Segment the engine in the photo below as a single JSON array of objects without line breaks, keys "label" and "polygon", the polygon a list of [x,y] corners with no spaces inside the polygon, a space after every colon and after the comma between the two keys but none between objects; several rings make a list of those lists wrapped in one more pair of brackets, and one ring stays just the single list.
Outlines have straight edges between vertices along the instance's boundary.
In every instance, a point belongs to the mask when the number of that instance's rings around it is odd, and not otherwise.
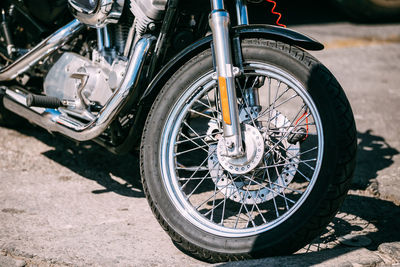
[{"label": "engine", "polygon": [[118,22],[119,18],[121,17],[124,5],[124,0],[68,0],[69,7],[72,13],[78,20],[87,25],[93,27],[100,28],[110,23],[114,23]]},{"label": "engine", "polygon": [[[68,0],[69,8],[74,16],[83,23],[91,27],[100,28],[110,23],[117,23],[122,14],[125,0]],[[138,22],[136,29],[145,30],[149,23],[155,20],[160,20],[165,10],[167,0],[130,0],[130,4],[131,10]]]},{"label": "engine", "polygon": [[110,26],[106,24],[118,22],[122,12],[124,0],[68,0],[69,6],[75,17],[83,23],[95,29],[97,36],[97,40],[92,38],[86,41],[88,53],[82,55],[71,52],[65,52],[57,59],[48,72],[44,81],[44,95],[56,97],[69,105],[61,110],[77,118],[90,121],[96,112],[106,105],[108,101],[123,80],[128,61],[125,45],[130,46],[132,42],[128,37],[129,27],[136,31],[136,40],[147,30],[150,23],[161,20],[168,0],[131,0],[130,9],[134,16],[134,24],[132,15],[128,15],[119,21],[118,25]]},{"label": "engine", "polygon": [[145,32],[148,27],[148,25],[154,21],[160,20],[165,11],[166,3],[167,5],[167,0],[131,0],[130,5],[131,10],[134,15],[136,19],[136,31],[141,34]]},{"label": "engine", "polygon": [[127,62],[121,59],[115,59],[111,66],[105,59],[100,56],[93,60],[87,58],[71,52],[66,52],[61,56],[48,72],[44,82],[44,91],[46,95],[56,97],[70,103],[68,108],[64,111],[80,118],[90,120],[91,117],[87,111],[95,111],[105,105],[113,93],[119,86],[123,78]]}]

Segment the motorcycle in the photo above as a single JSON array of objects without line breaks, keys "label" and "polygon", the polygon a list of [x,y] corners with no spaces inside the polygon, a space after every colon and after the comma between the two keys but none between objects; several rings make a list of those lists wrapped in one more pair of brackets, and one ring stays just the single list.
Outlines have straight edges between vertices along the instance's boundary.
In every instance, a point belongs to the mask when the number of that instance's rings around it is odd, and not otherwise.
[{"label": "motorcycle", "polygon": [[1,2],[0,61],[1,107],[3,123],[17,122],[11,117],[16,114],[45,129],[77,141],[95,141],[117,155],[140,150],[140,166],[143,188],[152,211],[162,227],[180,249],[204,261],[216,262],[294,253],[318,236],[334,216],[347,193],[355,167],[356,131],[352,110],[342,88],[328,69],[305,50],[323,50],[323,44],[303,34],[283,27],[249,24],[247,4],[258,4],[259,0],[212,1],[144,0],[48,0],[7,0]]}]

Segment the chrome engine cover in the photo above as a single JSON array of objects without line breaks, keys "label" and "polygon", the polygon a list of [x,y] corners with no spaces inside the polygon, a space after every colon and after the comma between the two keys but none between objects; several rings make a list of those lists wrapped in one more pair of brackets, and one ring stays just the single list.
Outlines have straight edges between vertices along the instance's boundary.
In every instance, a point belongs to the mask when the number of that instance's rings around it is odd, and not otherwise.
[{"label": "chrome engine cover", "polygon": [[168,0],[131,0],[131,9],[134,14],[138,11],[135,10],[140,10],[144,15],[150,19],[155,20],[159,20],[161,19],[166,7],[167,1]]},{"label": "chrome engine cover", "polygon": [[143,34],[146,30],[149,24],[154,21],[161,20],[164,14],[167,4],[167,0],[130,0],[130,8],[132,12],[136,19],[136,29],[138,33]]},{"label": "chrome engine cover", "polygon": [[126,62],[116,59],[111,66],[105,60],[97,61],[92,61],[75,53],[67,52],[62,55],[52,67],[45,78],[44,85],[44,91],[46,95],[56,97],[62,100],[66,100],[75,104],[69,108],[77,114],[85,114],[91,103],[96,103],[103,107],[111,97],[116,88],[118,88],[124,76],[126,66]]},{"label": "chrome engine cover", "polygon": [[117,23],[122,13],[124,5],[125,0],[68,0],[68,5],[72,13],[78,20],[87,25],[91,27],[100,28],[110,23]]}]

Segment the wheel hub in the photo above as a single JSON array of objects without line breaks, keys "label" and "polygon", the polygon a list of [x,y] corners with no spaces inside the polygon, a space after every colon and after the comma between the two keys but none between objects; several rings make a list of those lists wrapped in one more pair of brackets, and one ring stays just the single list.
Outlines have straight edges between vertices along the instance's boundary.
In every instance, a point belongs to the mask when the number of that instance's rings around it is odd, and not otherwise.
[{"label": "wheel hub", "polygon": [[227,156],[227,152],[228,148],[226,145],[224,138],[221,138],[218,143],[217,150],[217,154],[219,162],[223,168],[232,174],[243,174],[247,173],[252,170],[259,165],[263,157],[264,149],[264,141],[263,137],[257,128],[246,124],[245,129],[242,133],[244,143],[245,151],[244,155],[238,158],[234,158]]},{"label": "wheel hub", "polygon": [[[271,127],[275,127],[282,130],[275,138],[266,134],[262,135],[258,129],[250,125],[244,124],[245,129],[242,133],[246,153],[243,157],[235,158],[226,156],[226,146],[224,138],[220,138],[217,145],[211,145],[209,149],[208,167],[213,181],[217,187],[225,196],[233,201],[249,205],[258,204],[269,200],[282,193],[287,186],[293,179],[297,171],[298,166],[300,149],[299,143],[293,144],[289,143],[286,139],[280,141],[280,146],[276,146],[276,142],[285,134],[285,129],[290,126],[290,121],[281,113],[275,111],[272,115]],[[261,166],[263,168],[258,171],[254,169]],[[264,176],[265,180],[259,179]]]}]

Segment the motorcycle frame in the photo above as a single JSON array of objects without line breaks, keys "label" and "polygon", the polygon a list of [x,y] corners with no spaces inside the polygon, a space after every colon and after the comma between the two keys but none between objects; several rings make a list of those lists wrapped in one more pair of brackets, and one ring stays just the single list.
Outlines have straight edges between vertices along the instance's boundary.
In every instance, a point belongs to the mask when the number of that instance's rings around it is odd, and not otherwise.
[{"label": "motorcycle frame", "polygon": [[[127,69],[128,77],[92,123],[84,125],[80,124],[57,112],[28,107],[24,103],[28,92],[21,89],[2,86],[0,91],[4,93],[3,103],[6,108],[20,115],[50,131],[60,133],[78,141],[94,140],[100,143],[114,153],[122,154],[131,151],[139,142],[146,116],[155,96],[169,77],[190,58],[211,47],[215,56],[215,76],[221,91],[220,79],[225,79],[228,107],[227,111],[232,123],[225,123],[224,129],[229,156],[239,156],[243,151],[241,147],[241,134],[236,103],[234,80],[234,75],[238,75],[243,67],[241,53],[240,40],[245,37],[265,38],[280,41],[311,50],[322,50],[324,45],[306,36],[291,30],[267,25],[248,25],[247,7],[245,0],[236,0],[236,9],[239,26],[231,28],[229,14],[224,8],[224,2],[220,0],[211,0],[212,9],[209,22],[214,35],[205,37],[189,46],[165,64],[164,59],[167,52],[168,42],[175,24],[178,18],[177,13],[179,0],[170,0],[163,21],[157,40],[155,36],[146,35],[131,47]],[[75,20],[48,37],[32,49],[28,53],[6,68],[0,70],[0,81],[9,81],[15,78],[14,73],[21,75],[38,61],[60,48],[85,27]],[[111,146],[98,137],[103,133],[120,112],[136,109],[134,122],[130,131],[124,142],[118,146]],[[146,88],[140,81],[141,80],[151,80]],[[148,68],[144,68],[145,62],[149,62]],[[158,68],[162,63],[164,68]]]}]

